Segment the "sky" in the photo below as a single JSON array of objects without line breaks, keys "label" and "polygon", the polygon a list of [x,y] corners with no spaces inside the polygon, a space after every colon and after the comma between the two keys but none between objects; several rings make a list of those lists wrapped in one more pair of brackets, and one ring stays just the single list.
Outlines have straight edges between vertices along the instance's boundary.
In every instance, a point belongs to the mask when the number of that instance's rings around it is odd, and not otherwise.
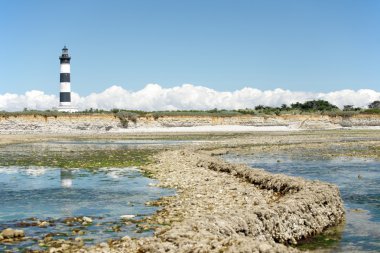
[{"label": "sky", "polygon": [[[192,89],[192,93],[197,94],[201,88],[212,90],[216,94],[232,94],[242,92],[246,88],[275,94],[280,88],[287,94],[306,94],[302,99],[327,96],[335,92],[349,90],[354,91],[353,96],[367,92],[369,99],[380,98],[380,0],[225,0],[136,0],[132,1],[122,0],[103,1],[97,0],[72,0],[60,1],[38,0],[0,0],[0,109],[12,110],[12,96],[20,97],[21,102],[27,92],[38,91],[55,99],[59,92],[59,56],[64,45],[68,46],[71,57],[71,88],[82,100],[92,94],[103,94],[116,86],[131,94],[138,94],[157,86],[164,91]],[[198,106],[195,99],[190,106]]]}]

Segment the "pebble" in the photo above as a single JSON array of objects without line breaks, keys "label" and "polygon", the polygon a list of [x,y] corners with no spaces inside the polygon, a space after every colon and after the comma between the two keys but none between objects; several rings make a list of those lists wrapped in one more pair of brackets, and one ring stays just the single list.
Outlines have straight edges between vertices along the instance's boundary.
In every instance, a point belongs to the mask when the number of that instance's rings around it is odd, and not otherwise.
[{"label": "pebble", "polygon": [[120,239],[123,241],[130,241],[131,239],[129,236],[125,236]]},{"label": "pebble", "polygon": [[99,244],[100,247],[105,248],[109,248],[109,245],[107,243],[103,242]]},{"label": "pebble", "polygon": [[123,220],[127,220],[132,219],[137,216],[133,215],[123,215],[119,217]]},{"label": "pebble", "polygon": [[78,246],[83,246],[84,244],[84,242],[82,238],[81,237],[77,237],[74,239]]},{"label": "pebble", "polygon": [[50,225],[49,222],[45,221],[41,221],[43,222],[38,223],[38,227],[44,228],[49,226]]}]

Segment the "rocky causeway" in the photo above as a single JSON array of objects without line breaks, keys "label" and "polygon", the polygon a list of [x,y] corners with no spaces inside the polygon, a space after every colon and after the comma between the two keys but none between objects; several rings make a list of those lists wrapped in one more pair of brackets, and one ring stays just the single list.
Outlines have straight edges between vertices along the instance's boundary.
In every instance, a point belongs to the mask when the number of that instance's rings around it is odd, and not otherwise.
[{"label": "rocky causeway", "polygon": [[205,152],[192,149],[182,149],[161,152],[155,156],[155,162],[143,169],[151,173],[160,181],[159,186],[175,188],[178,196],[166,197],[157,203],[146,203],[162,205],[162,209],[155,216],[146,218],[144,227],[156,227],[154,237],[135,239],[125,237],[120,240],[113,240],[93,247],[83,248],[79,240],[54,242],[54,247],[50,247],[50,252],[206,252],[299,252],[289,245],[295,245],[299,240],[310,237],[321,232],[329,227],[337,225],[344,220],[344,211],[338,188],[333,185],[317,181],[309,181],[299,178],[282,175],[274,175],[259,169],[252,169],[244,165],[233,165],[226,162]]}]

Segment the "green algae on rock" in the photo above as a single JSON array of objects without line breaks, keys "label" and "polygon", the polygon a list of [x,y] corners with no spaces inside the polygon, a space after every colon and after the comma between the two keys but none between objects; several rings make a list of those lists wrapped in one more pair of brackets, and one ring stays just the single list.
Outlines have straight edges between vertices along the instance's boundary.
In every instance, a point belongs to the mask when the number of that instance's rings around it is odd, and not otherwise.
[{"label": "green algae on rock", "polygon": [[301,250],[304,251],[314,250],[325,249],[332,249],[336,246],[338,246],[341,239],[345,224],[343,221],[340,225],[326,229],[324,232],[313,237],[302,240],[297,243],[296,248]]},{"label": "green algae on rock", "polygon": [[41,166],[67,168],[84,168],[93,169],[105,167],[123,167],[140,166],[148,164],[151,160],[151,156],[158,151],[151,149],[131,149],[129,150],[84,150],[72,152],[68,151],[67,152],[45,151],[42,153],[38,152],[24,153],[14,153],[11,155],[1,155],[0,166]]}]

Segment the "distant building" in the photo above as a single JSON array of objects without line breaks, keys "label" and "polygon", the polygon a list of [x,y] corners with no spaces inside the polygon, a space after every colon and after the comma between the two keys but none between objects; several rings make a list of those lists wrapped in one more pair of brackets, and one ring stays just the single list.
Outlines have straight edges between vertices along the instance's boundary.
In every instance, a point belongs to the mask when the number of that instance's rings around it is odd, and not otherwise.
[{"label": "distant building", "polygon": [[76,112],[79,110],[78,109],[72,106],[71,103],[71,94],[70,73],[70,62],[71,58],[68,53],[68,50],[66,46],[62,49],[62,55],[59,57],[60,61],[60,97],[59,106],[56,110],[63,112]]}]

